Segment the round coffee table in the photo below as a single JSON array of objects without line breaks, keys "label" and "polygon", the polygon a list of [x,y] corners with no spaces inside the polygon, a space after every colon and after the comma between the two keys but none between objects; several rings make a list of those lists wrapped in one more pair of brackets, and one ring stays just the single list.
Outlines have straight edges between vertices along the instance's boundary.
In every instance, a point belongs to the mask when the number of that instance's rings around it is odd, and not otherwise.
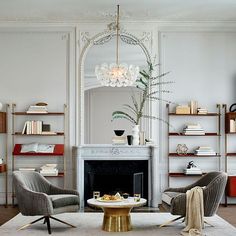
[{"label": "round coffee table", "polygon": [[103,224],[102,228],[104,231],[113,232],[124,232],[129,231],[132,229],[131,224],[130,212],[132,208],[142,206],[146,204],[147,200],[142,198],[138,202],[134,201],[134,197],[130,197],[119,202],[102,202],[95,199],[88,199],[87,202],[90,206],[98,207],[103,209],[104,213]]}]

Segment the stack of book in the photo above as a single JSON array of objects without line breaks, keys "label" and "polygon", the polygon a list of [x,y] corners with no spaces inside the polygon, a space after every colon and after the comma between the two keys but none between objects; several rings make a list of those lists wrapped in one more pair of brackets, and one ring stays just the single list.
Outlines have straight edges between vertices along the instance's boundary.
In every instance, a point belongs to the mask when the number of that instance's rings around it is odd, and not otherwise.
[{"label": "stack of book", "polygon": [[187,175],[202,175],[202,170],[200,168],[194,167],[190,167],[192,168],[188,168],[184,169],[184,174]]},{"label": "stack of book", "polygon": [[198,147],[195,151],[195,154],[199,156],[215,156],[216,154],[216,152],[210,147],[205,146],[205,147],[203,146]]},{"label": "stack of book", "polygon": [[36,169],[35,168],[31,168],[25,167],[23,168],[19,168],[19,171],[36,171]]},{"label": "stack of book", "polygon": [[205,108],[198,108],[197,111],[198,114],[207,114],[208,112],[209,111]]},{"label": "stack of book", "polygon": [[205,135],[205,133],[200,124],[187,124],[185,128],[183,130],[183,134],[186,135]]},{"label": "stack of book", "polygon": [[27,113],[48,113],[47,107],[45,106],[43,106],[31,105],[26,112]]},{"label": "stack of book", "polygon": [[45,164],[45,165],[41,167],[40,173],[44,176],[58,176],[58,169],[56,168],[57,166],[57,164]]},{"label": "stack of book", "polygon": [[190,104],[190,113],[193,114],[197,114],[198,104],[198,102],[196,101],[191,101]]},{"label": "stack of book", "polygon": [[117,145],[123,145],[127,144],[127,140],[126,136],[116,136],[112,138],[112,144]]}]

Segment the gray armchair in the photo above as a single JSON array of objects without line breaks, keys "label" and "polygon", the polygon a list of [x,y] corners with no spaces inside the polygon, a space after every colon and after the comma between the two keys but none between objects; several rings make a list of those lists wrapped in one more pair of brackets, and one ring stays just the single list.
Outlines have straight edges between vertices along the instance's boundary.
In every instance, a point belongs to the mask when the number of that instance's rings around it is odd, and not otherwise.
[{"label": "gray armchair", "polygon": [[[209,172],[202,177],[194,183],[185,187],[179,188],[169,188],[164,191],[162,195],[162,206],[173,215],[179,215],[179,217],[167,223],[170,223],[182,218],[185,217],[186,211],[186,192],[196,186],[205,187],[203,190],[204,212],[204,216],[207,217],[213,216],[217,210],[225,190],[226,185],[227,181],[227,174],[223,172]],[[163,224],[163,226],[167,224]]]},{"label": "gray armchair", "polygon": [[59,188],[53,185],[45,178],[37,172],[27,172],[13,171],[13,184],[15,191],[20,211],[23,215],[27,216],[42,215],[42,217],[28,224],[21,227],[20,229],[23,229],[39,221],[44,219],[44,223],[47,223],[48,233],[51,234],[50,218],[75,228],[75,226],[71,225],[52,216],[53,215],[62,213],[67,212],[74,212],[78,211],[79,207],[79,195],[77,191],[71,190],[67,190]]}]

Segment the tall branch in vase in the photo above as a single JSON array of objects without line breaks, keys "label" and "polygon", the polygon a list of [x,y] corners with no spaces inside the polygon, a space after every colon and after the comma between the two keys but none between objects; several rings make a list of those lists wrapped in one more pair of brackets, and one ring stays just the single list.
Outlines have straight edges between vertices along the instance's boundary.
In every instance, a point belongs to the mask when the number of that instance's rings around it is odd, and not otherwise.
[{"label": "tall branch in vase", "polygon": [[140,71],[140,76],[138,80],[136,80],[136,88],[138,88],[141,93],[141,99],[139,100],[133,93],[131,96],[132,104],[123,104],[123,106],[126,111],[117,110],[112,113],[112,122],[116,119],[126,119],[134,125],[133,132],[133,144],[138,146],[139,142],[139,128],[140,122],[142,118],[149,119],[154,119],[159,120],[169,125],[168,122],[160,118],[161,117],[152,116],[145,114],[144,110],[146,102],[151,100],[154,101],[162,101],[166,103],[173,103],[173,102],[160,98],[160,93],[172,93],[168,90],[161,90],[162,85],[167,85],[173,83],[172,81],[161,81],[162,78],[170,72],[165,73],[155,76],[153,76],[154,69],[153,64],[148,62],[148,69]]}]

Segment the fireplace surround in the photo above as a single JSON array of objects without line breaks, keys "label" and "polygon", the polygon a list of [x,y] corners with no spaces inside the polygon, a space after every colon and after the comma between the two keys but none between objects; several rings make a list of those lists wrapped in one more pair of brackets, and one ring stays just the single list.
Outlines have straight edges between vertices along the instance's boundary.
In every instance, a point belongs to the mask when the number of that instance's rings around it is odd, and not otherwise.
[{"label": "fireplace surround", "polygon": [[[100,189],[93,189],[99,191],[102,186],[103,178],[113,178],[115,174],[119,174],[122,181],[126,181],[129,188],[130,194],[132,194],[136,191],[143,191],[143,196],[148,200],[147,202],[148,206],[154,207],[158,207],[158,181],[157,168],[158,164],[157,157],[157,146],[126,146],[104,145],[96,145],[89,144],[73,148],[73,153],[76,163],[76,185],[80,195],[81,210],[83,210],[87,198],[92,197],[91,186]],[[104,191],[114,192],[115,190],[126,191],[126,186],[119,186],[120,181],[116,180],[116,184],[106,184],[108,188],[105,187]],[[137,190],[134,190],[135,181]]]}]

